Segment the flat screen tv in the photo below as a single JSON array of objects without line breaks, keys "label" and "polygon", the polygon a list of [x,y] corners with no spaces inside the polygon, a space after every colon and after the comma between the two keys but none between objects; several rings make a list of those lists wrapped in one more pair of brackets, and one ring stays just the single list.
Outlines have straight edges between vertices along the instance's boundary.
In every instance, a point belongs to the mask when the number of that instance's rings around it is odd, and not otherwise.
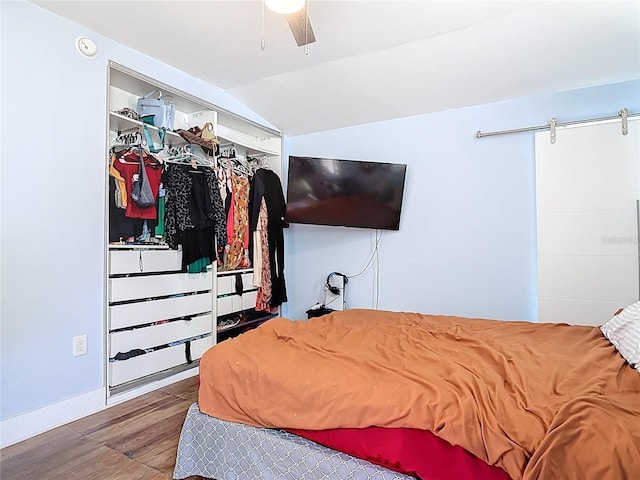
[{"label": "flat screen tv", "polygon": [[400,164],[338,159],[289,156],[286,221],[293,223],[398,230],[399,227],[405,179],[406,165]]}]

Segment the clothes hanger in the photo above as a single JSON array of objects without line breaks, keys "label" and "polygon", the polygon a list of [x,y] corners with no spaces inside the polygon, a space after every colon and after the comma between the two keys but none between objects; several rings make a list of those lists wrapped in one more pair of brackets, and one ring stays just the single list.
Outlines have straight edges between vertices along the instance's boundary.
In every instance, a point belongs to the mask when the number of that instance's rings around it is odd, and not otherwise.
[{"label": "clothes hanger", "polygon": [[119,131],[114,142],[114,146],[128,146],[137,145],[142,142],[142,136],[138,130],[128,133],[123,133]]},{"label": "clothes hanger", "polygon": [[238,175],[243,176],[251,176],[251,170],[247,167],[242,164],[236,159],[228,158],[224,157],[220,157],[218,160],[219,165],[224,168],[230,169],[231,170]]},{"label": "clothes hanger", "polygon": [[232,159],[236,157],[236,153],[235,146],[234,144],[227,144],[223,146],[220,147],[229,147],[227,148],[221,148],[220,151],[219,157],[230,159]]},{"label": "clothes hanger", "polygon": [[[141,144],[137,145],[137,149],[135,152],[138,158],[138,164],[139,162],[139,157],[142,152],[142,155],[145,166],[149,166],[155,168],[162,167],[162,161],[156,157],[153,153],[148,150],[148,144],[144,139]],[[134,153],[132,149],[132,154]]]},{"label": "clothes hanger", "polygon": [[134,149],[140,145],[128,145],[125,149],[120,151],[121,152],[116,152],[116,158],[119,163],[128,164],[132,164],[139,165],[139,160],[133,161],[127,161],[124,157],[128,155],[134,153]]},{"label": "clothes hanger", "polygon": [[221,154],[217,157],[223,167],[231,170],[239,176],[251,176],[253,172],[252,168],[247,163],[242,155],[237,155],[235,144],[227,144],[225,148],[220,150]]},{"label": "clothes hanger", "polygon": [[179,148],[174,148],[169,151],[170,155],[164,158],[164,162],[174,164],[189,165],[196,169],[199,166],[209,167],[213,168],[214,164],[212,160],[203,157],[194,153],[191,145],[185,145]]},{"label": "clothes hanger", "polygon": [[110,149],[110,153],[116,154],[118,160],[122,163],[133,163],[131,162],[127,162],[121,158],[130,152],[141,143],[142,137],[138,131],[123,134],[119,130],[113,144]]},{"label": "clothes hanger", "polygon": [[258,169],[272,170],[270,166],[267,162],[267,155],[262,155],[260,156],[247,156],[248,163],[253,175]]},{"label": "clothes hanger", "polygon": [[[125,164],[133,164],[138,165],[140,164],[139,160],[140,150],[142,150],[143,159],[145,166],[149,166],[155,168],[162,166],[162,162],[151,153],[144,149],[145,145],[144,143],[133,145],[129,145],[123,150],[116,154],[118,162]],[[124,158],[129,155],[133,156],[135,155],[136,159],[129,158],[128,160]]]}]

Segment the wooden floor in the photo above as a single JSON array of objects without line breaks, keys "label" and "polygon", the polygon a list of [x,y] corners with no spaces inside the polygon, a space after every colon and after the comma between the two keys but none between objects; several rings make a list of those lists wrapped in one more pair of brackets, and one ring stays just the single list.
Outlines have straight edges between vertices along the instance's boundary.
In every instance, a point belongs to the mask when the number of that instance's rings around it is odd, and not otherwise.
[{"label": "wooden floor", "polygon": [[[192,377],[110,408],[1,450],[0,475],[1,480],[25,479],[34,480],[162,480],[171,479],[175,462],[179,434],[189,406],[197,400],[197,377]],[[194,480],[202,477],[189,477]]]}]

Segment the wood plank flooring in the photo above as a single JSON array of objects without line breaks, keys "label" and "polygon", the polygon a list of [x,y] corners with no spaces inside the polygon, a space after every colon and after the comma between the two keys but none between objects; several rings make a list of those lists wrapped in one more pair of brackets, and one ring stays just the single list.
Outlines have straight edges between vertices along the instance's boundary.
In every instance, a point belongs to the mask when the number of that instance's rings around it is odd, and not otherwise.
[{"label": "wood plank flooring", "polygon": [[[5,480],[164,480],[171,479],[175,462],[179,435],[189,406],[197,400],[197,377],[193,377],[136,398],[16,444],[0,450],[0,479]],[[196,480],[203,477],[190,477],[190,480]]]}]

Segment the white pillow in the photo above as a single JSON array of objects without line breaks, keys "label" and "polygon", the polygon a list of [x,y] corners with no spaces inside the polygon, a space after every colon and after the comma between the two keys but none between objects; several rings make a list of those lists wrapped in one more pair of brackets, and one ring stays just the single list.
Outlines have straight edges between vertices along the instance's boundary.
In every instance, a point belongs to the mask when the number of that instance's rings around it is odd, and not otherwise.
[{"label": "white pillow", "polygon": [[640,372],[640,302],[637,302],[625,308],[621,312],[614,316],[600,328],[603,333],[617,349],[622,356],[633,366]]}]

